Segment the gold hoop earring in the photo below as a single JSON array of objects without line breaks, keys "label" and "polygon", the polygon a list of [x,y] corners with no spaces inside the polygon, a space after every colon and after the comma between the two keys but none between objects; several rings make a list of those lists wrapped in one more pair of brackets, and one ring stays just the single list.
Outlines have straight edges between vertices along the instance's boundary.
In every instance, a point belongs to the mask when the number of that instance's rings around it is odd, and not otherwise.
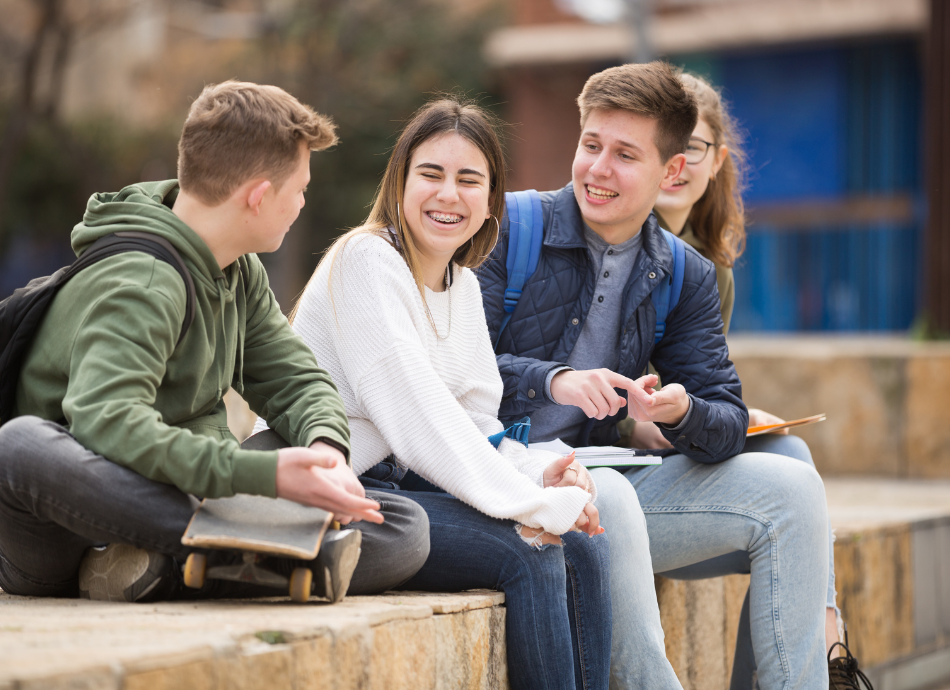
[{"label": "gold hoop earring", "polygon": [[[487,254],[482,256],[475,253],[475,256],[481,261],[483,261],[490,257],[497,245],[497,243],[500,237],[500,224],[497,218],[492,213],[490,216],[496,223],[496,236],[495,241]],[[470,240],[470,242],[473,252],[475,252],[474,247],[474,234]]]}]

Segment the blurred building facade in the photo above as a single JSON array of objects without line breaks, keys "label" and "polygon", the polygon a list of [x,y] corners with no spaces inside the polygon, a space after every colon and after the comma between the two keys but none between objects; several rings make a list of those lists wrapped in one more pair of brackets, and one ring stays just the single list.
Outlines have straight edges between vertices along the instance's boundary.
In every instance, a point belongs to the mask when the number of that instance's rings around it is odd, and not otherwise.
[{"label": "blurred building facade", "polygon": [[510,148],[513,188],[554,189],[566,184],[580,127],[575,99],[588,75],[650,52],[703,76],[720,88],[744,131],[751,169],[746,198],[750,219],[746,252],[736,265],[737,296],[732,328],[737,331],[848,331],[907,330],[926,312],[937,317],[949,299],[950,213],[928,201],[943,203],[941,191],[949,177],[934,142],[947,149],[948,113],[935,110],[947,99],[946,13],[939,1],[919,0],[802,0],[790,3],[773,0],[633,0],[628,4],[651,10],[636,21],[617,14],[624,1],[580,3],[570,0],[514,0],[512,23],[490,35],[484,53],[502,77],[508,119],[517,126]]}]

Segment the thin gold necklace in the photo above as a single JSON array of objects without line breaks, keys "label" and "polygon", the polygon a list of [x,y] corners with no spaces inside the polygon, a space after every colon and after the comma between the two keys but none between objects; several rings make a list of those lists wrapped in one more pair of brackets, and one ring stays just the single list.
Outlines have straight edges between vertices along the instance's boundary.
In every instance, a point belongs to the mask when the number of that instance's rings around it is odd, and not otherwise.
[{"label": "thin gold necklace", "polygon": [[444,340],[448,338],[451,332],[452,318],[452,313],[451,308],[452,302],[449,278],[449,266],[446,267],[445,282],[445,287],[448,294],[448,310],[449,314],[448,319],[448,328],[445,336],[440,335],[437,327],[428,306],[427,302],[423,296],[424,307],[431,326],[438,340]]}]

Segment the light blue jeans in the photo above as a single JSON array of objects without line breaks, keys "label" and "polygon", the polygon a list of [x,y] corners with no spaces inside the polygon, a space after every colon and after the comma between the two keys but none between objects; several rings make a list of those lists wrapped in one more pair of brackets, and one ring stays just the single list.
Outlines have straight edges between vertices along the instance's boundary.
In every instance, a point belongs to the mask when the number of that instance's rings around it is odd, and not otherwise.
[{"label": "light blue jeans", "polygon": [[[611,657],[611,688],[681,688],[665,656],[651,576],[655,572],[672,578],[693,579],[745,572],[751,574],[747,625],[762,690],[828,687],[828,674],[825,656],[824,625],[829,583],[829,530],[824,487],[816,471],[806,462],[773,454],[747,452],[715,465],[697,463],[680,454],[665,458],[662,465],[631,469],[620,483],[614,471],[594,470],[598,493],[597,506],[611,543],[611,578],[613,618]],[[642,527],[644,519],[649,537],[649,561],[642,556]]]}]

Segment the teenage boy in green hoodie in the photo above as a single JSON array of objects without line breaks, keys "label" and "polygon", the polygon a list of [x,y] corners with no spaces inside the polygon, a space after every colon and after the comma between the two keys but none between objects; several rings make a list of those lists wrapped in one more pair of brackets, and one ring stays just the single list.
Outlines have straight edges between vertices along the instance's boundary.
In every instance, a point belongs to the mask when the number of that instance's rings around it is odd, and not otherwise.
[{"label": "teenage boy in green hoodie", "polygon": [[[362,531],[362,557],[353,573],[334,571],[333,588],[350,586],[350,593],[379,592],[408,580],[423,564],[428,552],[428,521],[420,506],[392,494],[365,492],[348,465],[349,433],[343,403],[327,373],[319,368],[309,348],[291,330],[269,289],[266,273],[256,253],[275,251],[303,207],[311,154],[336,143],[334,124],[277,87],[231,81],[206,88],[191,107],[179,144],[179,180],[132,185],[117,193],[95,194],[70,239],[78,256],[98,238],[120,231],[147,232],[170,242],[185,261],[196,291],[195,318],[179,344],[187,303],[185,282],[174,267],[141,251],[114,255],[78,273],[55,297],[22,365],[17,389],[15,417],[0,428],[0,588],[12,594],[140,601],[187,596],[179,569],[188,552],[180,541],[199,497],[224,497],[242,493],[281,497],[330,510],[345,527]],[[290,447],[263,451],[240,447],[228,429],[223,395],[233,387]],[[197,596],[237,596],[275,593],[241,584],[212,581]]]}]

